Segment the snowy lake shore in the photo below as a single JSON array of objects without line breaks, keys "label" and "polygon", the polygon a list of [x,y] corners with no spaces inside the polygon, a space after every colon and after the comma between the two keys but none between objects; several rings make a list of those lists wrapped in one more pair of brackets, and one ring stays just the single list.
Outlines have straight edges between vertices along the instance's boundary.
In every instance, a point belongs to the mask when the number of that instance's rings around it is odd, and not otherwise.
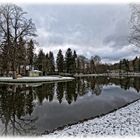
[{"label": "snowy lake shore", "polygon": [[4,82],[5,84],[5,82],[8,83],[29,83],[44,82],[49,82],[58,81],[73,80],[74,78],[73,77],[69,77],[55,76],[41,76],[37,77],[23,77],[15,79],[12,79],[12,77],[0,77],[0,83]]},{"label": "snowy lake shore", "polygon": [[120,73],[122,74],[118,73],[108,73],[94,74],[75,74],[74,77],[91,77],[89,76],[93,77],[91,76],[99,77],[103,76],[107,77],[105,76],[110,77],[140,77],[140,73],[136,73],[131,72],[127,73]]},{"label": "snowy lake shore", "polygon": [[48,137],[53,136],[53,137],[72,136],[89,137],[94,136],[140,136],[140,100],[137,101],[125,107],[113,112],[101,117],[86,121],[85,122],[70,126],[66,127],[62,130],[60,130],[54,131],[54,132],[47,135],[43,135],[43,136]]}]

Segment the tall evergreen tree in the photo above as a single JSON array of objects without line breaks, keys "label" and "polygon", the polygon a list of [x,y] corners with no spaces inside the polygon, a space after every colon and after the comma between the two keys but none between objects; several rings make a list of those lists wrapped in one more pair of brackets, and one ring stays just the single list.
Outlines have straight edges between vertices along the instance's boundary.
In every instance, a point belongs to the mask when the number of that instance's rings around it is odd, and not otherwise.
[{"label": "tall evergreen tree", "polygon": [[38,60],[38,56],[35,52],[33,59],[33,64],[35,69],[39,68],[38,67],[38,62],[37,62]]},{"label": "tall evergreen tree", "polygon": [[26,61],[26,50],[25,43],[26,45],[25,39],[24,41],[22,37],[20,37],[18,41],[18,45],[16,51],[17,51],[16,60],[17,65],[18,69],[18,73],[21,74],[20,69],[21,64],[22,66],[25,65]]},{"label": "tall evergreen tree", "polygon": [[49,57],[49,65],[48,70],[50,74],[54,73],[55,71],[55,62],[53,53],[50,51],[49,54],[48,59]]},{"label": "tall evergreen tree", "polygon": [[60,49],[57,55],[56,61],[57,67],[59,73],[64,71],[64,58],[62,52],[62,50]]},{"label": "tall evergreen tree", "polygon": [[80,60],[81,59],[77,58],[77,63],[76,61],[77,65],[76,67],[76,71],[79,75],[81,67],[80,66]]},{"label": "tall evergreen tree", "polygon": [[129,71],[129,61],[125,59],[123,59],[124,70],[127,72]]},{"label": "tall evergreen tree", "polygon": [[9,68],[9,61],[10,63],[8,56],[8,54],[7,45],[5,44],[0,45],[2,46],[1,49],[2,50],[1,55],[1,63],[2,75],[5,75],[5,73],[7,77],[8,76]]},{"label": "tall evergreen tree", "polygon": [[73,73],[76,73],[78,71],[76,69],[77,57],[76,51],[74,49],[73,58]]},{"label": "tall evergreen tree", "polygon": [[66,72],[69,73],[71,73],[73,68],[73,57],[72,52],[70,48],[68,48],[66,52],[65,59],[65,61],[66,65],[65,63],[66,68]]},{"label": "tall evergreen tree", "polygon": [[38,69],[41,71],[44,71],[44,67],[45,63],[44,64],[45,58],[45,53],[42,51],[44,50],[40,50],[38,55],[37,62]]},{"label": "tall evergreen tree", "polygon": [[129,61],[127,60],[125,62],[126,70],[127,74],[130,70],[129,67]]},{"label": "tall evergreen tree", "polygon": [[13,52],[11,48],[12,44],[10,37],[10,33],[8,25],[7,26],[7,31],[8,29],[7,34],[6,32],[2,38],[1,37],[1,41],[2,41],[0,45],[1,57],[1,63],[2,61],[1,66],[2,70],[2,74],[6,74],[7,77],[10,69],[10,65],[12,61],[12,59],[11,59],[13,54],[11,53]]},{"label": "tall evergreen tree", "polygon": [[28,42],[27,51],[27,56],[28,62],[30,66],[30,71],[33,65],[34,53],[34,43],[32,39]]},{"label": "tall evergreen tree", "polygon": [[92,58],[90,61],[90,72],[91,74],[96,73],[96,68],[94,62],[94,60]]},{"label": "tall evergreen tree", "polygon": [[137,70],[137,63],[136,63],[138,58],[137,57],[132,61],[133,65],[133,69],[135,73]]},{"label": "tall evergreen tree", "polygon": [[49,59],[48,52],[45,57],[46,57],[45,66],[45,72],[48,73],[49,69]]},{"label": "tall evergreen tree", "polygon": [[139,57],[138,66],[138,70],[140,73],[140,59]]},{"label": "tall evergreen tree", "polygon": [[122,61],[120,59],[119,66],[119,73],[121,73],[122,69]]}]

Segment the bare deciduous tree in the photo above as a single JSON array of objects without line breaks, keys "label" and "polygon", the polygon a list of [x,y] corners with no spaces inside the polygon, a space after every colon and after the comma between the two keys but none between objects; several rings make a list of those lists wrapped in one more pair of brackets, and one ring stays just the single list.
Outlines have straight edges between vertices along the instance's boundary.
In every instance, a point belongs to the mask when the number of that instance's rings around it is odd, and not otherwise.
[{"label": "bare deciduous tree", "polygon": [[140,5],[138,4],[131,4],[130,7],[131,12],[130,21],[130,31],[129,42],[135,46],[140,47]]},{"label": "bare deciduous tree", "polygon": [[35,24],[32,21],[32,19],[27,19],[25,15],[28,14],[25,12],[19,7],[15,5],[11,4],[6,4],[8,5],[1,5],[0,8],[0,33],[1,41],[4,42],[4,40],[7,44],[7,49],[10,48],[12,48],[12,52],[9,53],[10,57],[7,59],[10,59],[12,63],[13,77],[15,80],[16,76],[16,57],[17,53],[16,49],[18,45],[18,42],[19,38],[27,39],[31,37],[36,36],[35,32],[36,32]]}]

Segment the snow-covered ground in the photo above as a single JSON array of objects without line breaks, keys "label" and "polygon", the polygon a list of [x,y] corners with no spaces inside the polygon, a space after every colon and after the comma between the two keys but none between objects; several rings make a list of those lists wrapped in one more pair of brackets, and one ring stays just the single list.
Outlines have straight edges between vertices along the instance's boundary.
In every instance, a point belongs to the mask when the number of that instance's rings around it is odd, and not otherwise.
[{"label": "snow-covered ground", "polygon": [[71,77],[67,77],[55,76],[41,76],[39,77],[23,77],[15,79],[12,79],[12,77],[0,77],[0,82],[42,82],[55,81],[59,81],[70,80],[75,79]]},{"label": "snow-covered ground", "polygon": [[90,136],[135,136],[140,136],[140,100],[137,101],[112,113],[106,115],[99,118],[94,118],[96,119],[91,120],[81,123],[71,126],[67,127],[62,130],[56,131],[53,133],[48,134],[50,135],[43,135],[46,136],[53,136],[57,137],[64,136],[81,136],[85,137]]}]

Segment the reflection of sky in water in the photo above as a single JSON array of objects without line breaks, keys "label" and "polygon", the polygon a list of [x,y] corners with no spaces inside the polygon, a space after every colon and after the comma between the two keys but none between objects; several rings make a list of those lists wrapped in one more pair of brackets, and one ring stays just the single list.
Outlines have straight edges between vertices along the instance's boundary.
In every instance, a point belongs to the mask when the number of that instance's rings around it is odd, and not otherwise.
[{"label": "reflection of sky in water", "polygon": [[106,113],[123,105],[124,105],[127,103],[137,99],[140,97],[139,93],[138,93],[134,91],[126,91],[122,89],[118,86],[114,86],[114,84],[112,88],[112,86],[104,86],[104,87],[101,94],[98,96],[97,96],[94,94],[88,93],[83,96],[78,97],[77,101],[72,103],[73,104],[69,105],[66,102],[66,101],[61,104],[60,104],[57,102],[45,102],[40,106],[36,107],[36,108],[33,114],[39,118],[37,125],[40,130],[48,129],[52,129],[65,124],[75,122],[79,120],[81,120],[85,118],[89,118],[95,116],[99,114]]},{"label": "reflection of sky in water", "polygon": [[[76,122],[80,120],[86,119],[107,113],[139,98],[140,98],[140,93],[136,91],[140,89],[139,79],[135,79],[131,80],[126,78],[127,79],[110,79],[109,82],[107,78],[100,79],[96,78],[86,79],[85,78],[77,81],[54,84],[55,83],[41,85],[19,86],[11,86],[7,88],[7,90],[10,90],[10,93],[6,94],[6,87],[3,88],[0,84],[0,90],[4,89],[4,92],[0,92],[0,105],[2,105],[1,103],[4,103],[3,110],[0,110],[0,115],[5,111],[6,116],[8,116],[10,111],[7,110],[7,107],[16,113],[15,115],[16,121],[18,121],[17,116],[22,110],[22,106],[19,105],[23,104],[23,107],[25,114],[21,114],[21,118],[30,120],[36,117],[36,120],[29,123],[35,126],[36,130],[26,130],[27,135],[32,132],[38,133],[43,132],[46,130],[51,130],[55,128]],[[0,120],[0,132],[1,134],[4,129],[7,117]],[[7,127],[12,134],[12,129],[8,128],[12,127],[11,125]],[[31,106],[31,117],[29,114],[28,110],[30,111]],[[17,105],[14,109],[11,107]],[[59,103],[61,99],[62,98],[61,104]],[[28,104],[28,101],[31,101],[30,104]],[[61,94],[63,90],[64,94]],[[17,102],[21,102],[18,105]],[[15,102],[12,102],[13,99]],[[24,123],[21,124],[24,126]]]}]

